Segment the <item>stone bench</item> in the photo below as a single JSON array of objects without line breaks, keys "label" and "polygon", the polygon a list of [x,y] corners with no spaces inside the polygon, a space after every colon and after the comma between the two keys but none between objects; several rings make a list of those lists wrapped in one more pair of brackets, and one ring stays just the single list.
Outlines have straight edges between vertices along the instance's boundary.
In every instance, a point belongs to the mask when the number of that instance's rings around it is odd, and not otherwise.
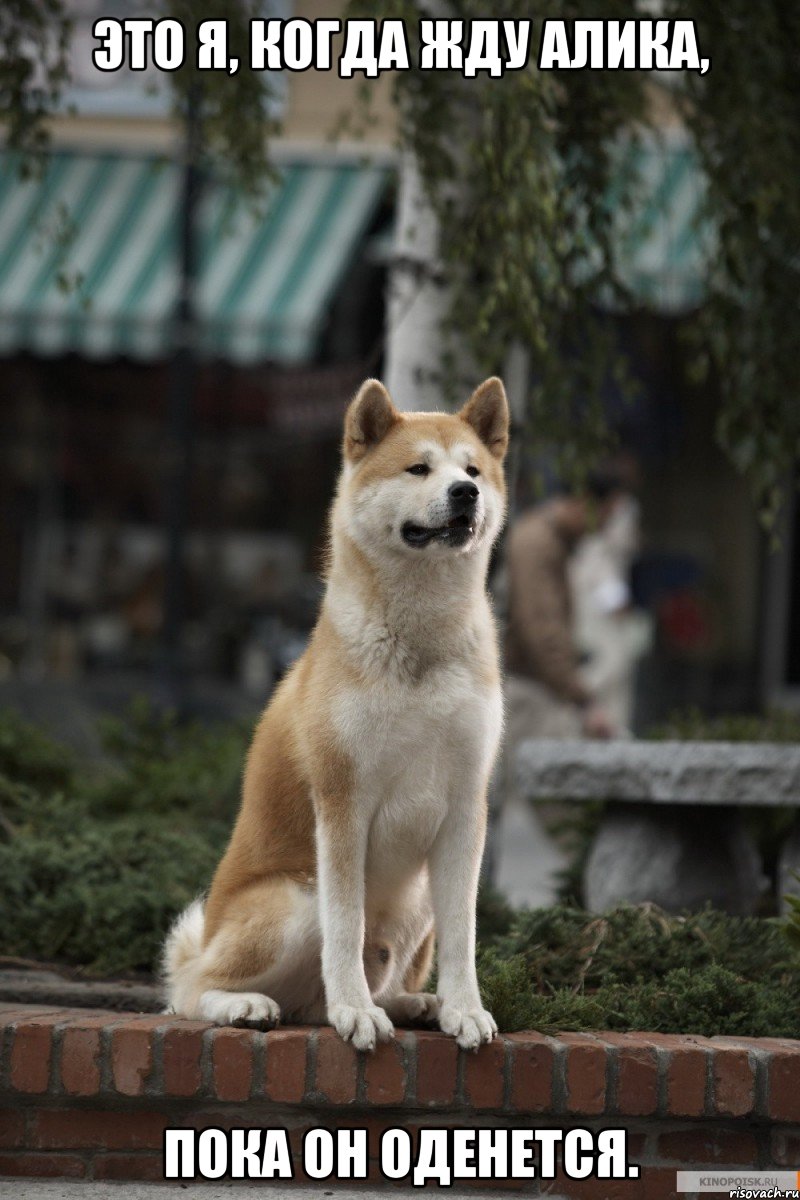
[{"label": "stone bench", "polygon": [[[528,740],[521,744],[517,757],[518,778],[525,795],[534,800],[578,802],[608,801],[588,857],[584,877],[584,899],[589,909],[599,912],[621,902],[653,902],[672,912],[697,908],[707,903],[736,914],[752,914],[767,886],[760,855],[742,817],[742,807],[800,806],[800,746],[761,743]],[[792,873],[800,867],[800,827],[795,826],[780,854],[778,887],[781,895],[800,890]]]}]

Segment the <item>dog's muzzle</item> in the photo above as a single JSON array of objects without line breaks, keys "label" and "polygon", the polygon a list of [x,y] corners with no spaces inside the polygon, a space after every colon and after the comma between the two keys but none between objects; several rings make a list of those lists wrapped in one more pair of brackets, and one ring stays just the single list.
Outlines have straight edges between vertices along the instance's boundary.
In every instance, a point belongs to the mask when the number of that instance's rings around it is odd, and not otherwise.
[{"label": "dog's muzzle", "polygon": [[413,547],[422,548],[435,541],[458,548],[466,544],[475,534],[477,527],[477,506],[480,493],[478,487],[470,481],[458,481],[448,487],[448,506],[450,515],[444,525],[434,526],[423,526],[407,521],[402,527],[401,532],[404,542]]}]

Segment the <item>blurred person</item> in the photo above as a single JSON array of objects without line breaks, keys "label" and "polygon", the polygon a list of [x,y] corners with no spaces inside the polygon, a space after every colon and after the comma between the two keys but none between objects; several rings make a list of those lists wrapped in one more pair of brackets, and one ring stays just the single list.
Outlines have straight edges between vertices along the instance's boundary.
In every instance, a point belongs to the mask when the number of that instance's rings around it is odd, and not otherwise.
[{"label": "blurred person", "polygon": [[631,730],[636,667],[652,642],[652,621],[648,614],[633,606],[630,582],[632,563],[639,550],[641,539],[639,502],[632,493],[623,493],[618,498],[604,527],[583,538],[570,562],[570,578],[575,618],[575,636],[581,662],[580,673],[585,684],[619,732]]},{"label": "blurred person", "polygon": [[592,530],[605,526],[624,490],[622,480],[612,471],[592,475],[585,495],[562,493],[523,513],[509,530],[506,555],[506,577],[508,624],[505,645],[505,731],[501,758],[493,786],[486,871],[491,880],[514,906],[536,907],[556,903],[558,874],[566,865],[565,853],[548,830],[540,812],[528,805],[515,782],[515,758],[520,743],[527,738],[609,738],[617,733],[616,725],[581,674],[575,636],[570,561],[581,542]]},{"label": "blurred person", "polygon": [[585,494],[562,493],[522,514],[510,530],[507,552],[508,622],[505,650],[506,665],[507,745],[512,746],[522,737],[612,737],[618,728],[581,671],[575,635],[573,595],[569,562],[588,533],[604,529],[625,491],[619,472],[609,469],[591,474]]}]

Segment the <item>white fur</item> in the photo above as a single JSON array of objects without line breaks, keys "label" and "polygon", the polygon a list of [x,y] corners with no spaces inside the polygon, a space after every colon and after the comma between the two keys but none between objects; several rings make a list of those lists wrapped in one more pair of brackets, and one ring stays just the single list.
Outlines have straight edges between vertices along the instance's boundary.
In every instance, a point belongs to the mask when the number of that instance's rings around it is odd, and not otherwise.
[{"label": "white fur", "polygon": [[[204,920],[202,899],[196,899],[177,918],[171,928],[165,943],[162,959],[162,975],[168,979],[179,979],[192,963],[196,961],[202,951]],[[181,1010],[176,1006],[176,1012]]]},{"label": "white fur", "polygon": [[218,990],[208,990],[201,994],[199,1005],[201,1017],[206,1020],[219,1024],[253,1024],[275,1026],[280,1018],[280,1010],[276,1002],[263,993],[233,992]]},{"label": "white fur", "polygon": [[[280,1015],[308,1021],[328,1019],[343,1037],[363,1051],[392,1036],[392,1020],[434,1019],[465,1048],[474,1049],[497,1032],[492,1016],[482,1009],[475,971],[475,901],[482,848],[485,792],[502,727],[502,701],[495,668],[495,633],[485,589],[489,553],[503,517],[503,498],[483,475],[473,479],[479,489],[474,534],[462,547],[436,540],[422,547],[410,547],[401,536],[405,522],[436,528],[447,521],[449,485],[465,478],[477,455],[468,438],[447,449],[436,440],[421,437],[412,454],[431,469],[426,477],[403,470],[367,486],[358,486],[354,467],[346,464],[332,517],[333,553],[324,606],[359,681],[337,685],[333,718],[336,740],[356,771],[346,841],[349,862],[342,863],[342,829],[326,826],[325,809],[316,796],[317,885],[293,885],[291,914],[285,925],[283,947],[270,969],[232,993],[207,986],[221,931],[203,950],[203,909],[199,901],[186,910],[169,935],[164,961],[175,1010],[221,1023],[275,1023]],[[403,982],[415,953],[435,921],[439,951],[439,996],[405,994]],[[375,608],[337,550],[348,541],[358,547],[379,574],[383,602]],[[385,970],[364,965],[372,947],[391,947]]]},{"label": "white fur", "polygon": [[475,665],[493,644],[494,632],[484,583],[489,551],[502,518],[502,498],[480,476],[476,536],[461,549],[433,543],[421,549],[407,546],[400,533],[406,520],[435,527],[447,512],[447,489],[454,480],[465,478],[471,450],[466,443],[446,450],[436,443],[420,442],[415,455],[432,469],[427,477],[404,474],[357,491],[352,503],[345,488],[334,512],[334,530],[352,539],[380,569],[389,609],[374,613],[355,582],[333,562],[325,606],[353,661],[361,667],[362,683],[337,692],[336,727],[340,744],[357,766],[355,807],[364,844],[355,850],[365,865],[363,887],[326,877],[325,830],[318,830],[324,978],[332,1023],[357,1045],[370,1045],[388,1035],[370,997],[357,947],[364,928],[391,899],[427,887],[430,870],[440,954],[440,1025],[467,1049],[491,1039],[497,1027],[481,1005],[474,968],[474,904],[482,845],[480,808],[502,728],[502,704],[499,686],[481,681]]}]

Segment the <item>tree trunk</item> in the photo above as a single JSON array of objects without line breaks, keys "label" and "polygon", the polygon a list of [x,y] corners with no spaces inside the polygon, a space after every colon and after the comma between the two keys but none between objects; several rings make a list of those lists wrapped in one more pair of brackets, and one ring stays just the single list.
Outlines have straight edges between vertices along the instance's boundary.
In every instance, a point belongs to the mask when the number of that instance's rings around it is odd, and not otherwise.
[{"label": "tree trunk", "polygon": [[440,383],[442,342],[441,321],[447,310],[449,297],[439,258],[439,229],[437,217],[427,198],[413,153],[406,151],[401,164],[397,223],[388,287],[388,326],[386,359],[384,375],[387,388],[400,409],[425,411],[439,409],[444,405],[443,390]]}]

